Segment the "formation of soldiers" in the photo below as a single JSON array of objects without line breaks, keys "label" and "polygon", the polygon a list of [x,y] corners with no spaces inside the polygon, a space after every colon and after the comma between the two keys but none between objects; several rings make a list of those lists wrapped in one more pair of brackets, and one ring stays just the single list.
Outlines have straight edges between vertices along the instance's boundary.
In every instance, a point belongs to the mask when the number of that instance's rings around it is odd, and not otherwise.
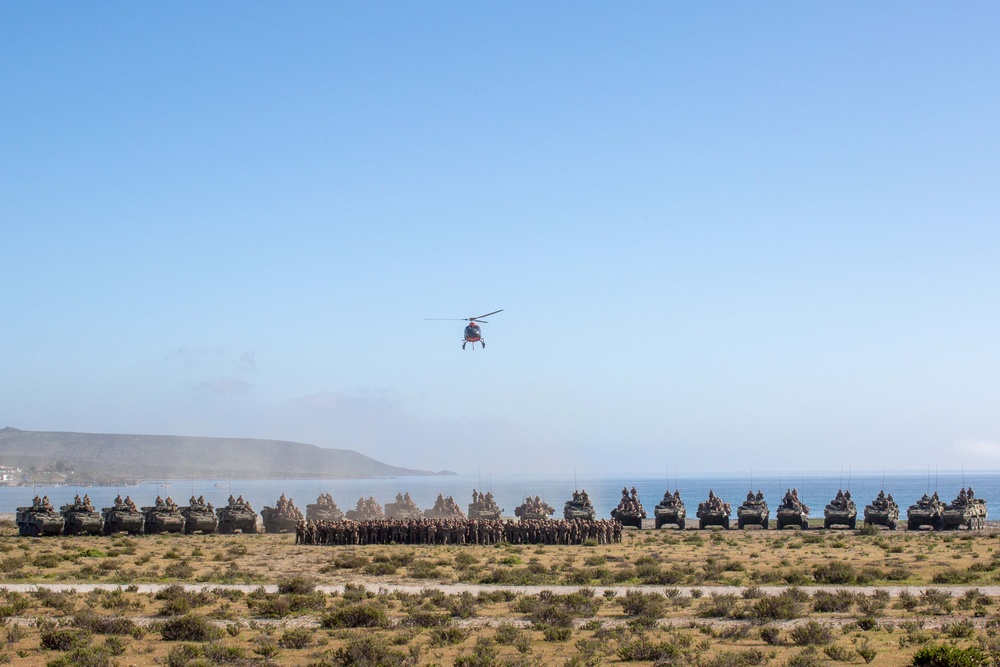
[{"label": "formation of soldiers", "polygon": [[398,520],[385,519],[373,521],[299,521],[296,527],[296,544],[346,545],[387,544],[438,545],[548,544],[555,545],[577,545],[589,540],[602,544],[621,543],[622,524],[613,520],[533,520],[419,519]]},{"label": "formation of soldiers", "polygon": [[613,516],[622,515],[630,515],[646,517],[646,513],[641,502],[640,502],[636,488],[634,486],[629,490],[623,487],[622,492],[622,497],[618,505],[612,513]]},{"label": "formation of soldiers", "polygon": [[515,508],[515,515],[520,517],[527,516],[534,516],[539,517],[551,515],[555,513],[555,509],[550,505],[541,500],[537,494],[534,498],[529,497],[525,497],[523,504]]},{"label": "formation of soldiers", "polygon": [[139,512],[138,508],[132,499],[128,495],[123,500],[119,493],[115,498],[113,507],[117,510],[121,510],[135,513]]},{"label": "formation of soldiers", "polygon": [[789,509],[806,514],[810,513],[809,507],[802,503],[798,495],[797,488],[787,489],[782,501],[781,508]]}]

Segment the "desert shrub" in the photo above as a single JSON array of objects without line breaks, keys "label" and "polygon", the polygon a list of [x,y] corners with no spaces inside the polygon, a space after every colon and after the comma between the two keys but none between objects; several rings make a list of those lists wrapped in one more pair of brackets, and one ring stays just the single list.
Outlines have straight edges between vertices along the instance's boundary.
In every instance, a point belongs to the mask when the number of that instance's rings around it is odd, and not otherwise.
[{"label": "desert shrub", "polygon": [[876,616],[881,614],[888,604],[889,600],[888,592],[884,590],[876,590],[871,596],[859,595],[857,599],[857,605],[860,613],[867,616]]},{"label": "desert shrub", "polygon": [[704,663],[704,667],[749,667],[766,663],[768,658],[762,651],[752,649],[747,651],[723,651],[717,654],[711,659]]},{"label": "desert shrub", "polygon": [[874,524],[863,523],[860,528],[856,529],[858,534],[864,536],[875,536],[879,535],[880,531],[879,527]]},{"label": "desert shrub", "polygon": [[914,667],[987,667],[989,660],[985,653],[976,647],[970,647],[963,649],[950,645],[929,645],[920,648],[914,655],[910,664]]},{"label": "desert shrub", "polygon": [[497,643],[503,645],[512,645],[521,638],[525,636],[524,632],[516,626],[510,623],[505,622],[497,626],[496,633],[494,638]]},{"label": "desert shrub", "polygon": [[373,562],[363,567],[363,573],[374,576],[386,576],[396,574],[398,567],[391,562],[384,561],[382,562]]},{"label": "desert shrub", "polygon": [[315,583],[311,578],[304,576],[294,576],[287,578],[278,581],[278,594],[291,594],[306,595],[312,593],[315,589]]},{"label": "desert shrub", "polygon": [[172,647],[167,653],[166,662],[167,667],[185,667],[191,662],[203,656],[203,652],[201,646],[190,644],[183,644]]},{"label": "desert shrub", "polygon": [[830,584],[839,585],[852,584],[857,581],[858,571],[854,566],[849,563],[841,561],[831,561],[827,563],[814,566],[813,571],[813,577],[816,582],[822,584]]},{"label": "desert shrub", "polygon": [[781,632],[778,627],[770,626],[764,626],[759,629],[759,632],[761,640],[770,645],[781,645],[782,641],[781,636]]},{"label": "desert shrub", "polygon": [[171,618],[159,623],[158,628],[164,641],[185,641],[206,642],[221,638],[223,632],[214,626],[204,617],[189,613],[184,615]]},{"label": "desert shrub", "polygon": [[789,632],[789,637],[793,643],[804,646],[809,645],[823,645],[831,643],[834,640],[830,626],[811,620],[804,624],[793,628]]},{"label": "desert shrub", "polygon": [[46,667],[113,667],[118,664],[106,647],[78,647],[67,653],[46,663]]},{"label": "desert shrub", "polygon": [[682,653],[679,647],[670,641],[656,642],[644,634],[635,636],[620,641],[617,652],[618,658],[624,662],[637,661],[672,662],[681,657]]},{"label": "desert shrub", "polygon": [[742,623],[729,626],[722,629],[717,633],[719,638],[731,641],[739,641],[748,638],[751,634],[751,626]]},{"label": "desert shrub", "polygon": [[918,598],[908,591],[904,590],[898,595],[895,607],[901,609],[908,611],[913,611],[919,606],[920,602]]},{"label": "desert shrub", "polygon": [[975,632],[975,625],[968,619],[949,624],[945,624],[942,628],[943,633],[949,637],[956,639],[967,638],[971,638]]},{"label": "desert shrub", "polygon": [[951,611],[953,602],[951,594],[948,592],[935,589],[925,589],[919,597],[919,601],[920,605],[927,607],[934,613],[945,614]]},{"label": "desert shrub", "polygon": [[335,569],[359,569],[369,564],[370,560],[365,556],[358,554],[349,553],[340,556],[334,559],[330,565]]},{"label": "desert shrub", "polygon": [[468,592],[464,592],[458,595],[449,596],[445,598],[445,607],[452,616],[459,618],[473,618],[476,614],[476,609],[478,602],[475,596]]},{"label": "desert shrub", "polygon": [[829,613],[833,612],[846,613],[853,607],[857,596],[850,591],[841,589],[834,592],[829,592],[820,590],[813,593],[811,601],[813,610],[820,613]]},{"label": "desert shrub", "polygon": [[790,657],[786,663],[786,667],[820,667],[822,662],[814,648],[810,647],[801,652]]},{"label": "desert shrub", "polygon": [[301,649],[309,647],[312,643],[312,631],[306,628],[288,628],[277,641],[278,645],[286,649]]},{"label": "desert shrub", "polygon": [[830,659],[836,662],[851,662],[856,655],[854,651],[848,648],[837,645],[829,645],[823,648],[824,654]]},{"label": "desert shrub", "polygon": [[189,579],[193,577],[194,573],[194,569],[187,560],[181,560],[175,563],[172,563],[164,568],[164,575],[169,578],[182,579]]},{"label": "desert shrub", "polygon": [[762,597],[754,601],[749,610],[749,615],[757,621],[780,620],[792,620],[802,615],[802,604],[796,595],[792,593],[792,588],[778,595]]},{"label": "desert shrub", "polygon": [[435,646],[455,645],[463,642],[471,635],[468,629],[453,627],[437,627],[432,630],[430,634],[431,644]]},{"label": "desert shrub", "polygon": [[129,618],[118,616],[107,616],[96,613],[92,609],[86,608],[77,612],[73,618],[73,626],[95,634],[110,635],[135,635],[139,630],[138,626]]},{"label": "desert shrub", "polygon": [[496,664],[498,652],[494,644],[491,640],[482,637],[477,640],[471,652],[461,654],[455,658],[454,663],[455,667],[491,667]]},{"label": "desert shrub", "polygon": [[41,630],[40,635],[41,648],[49,650],[68,651],[76,648],[83,647],[89,644],[92,636],[86,631],[78,628],[64,627],[48,627]]},{"label": "desert shrub", "polygon": [[713,618],[739,618],[743,616],[742,609],[735,594],[730,594],[712,593],[702,604],[699,613],[702,616]]},{"label": "desert shrub", "polygon": [[572,627],[558,627],[548,626],[543,629],[543,636],[545,641],[552,642],[566,642],[572,637]]},{"label": "desert shrub", "polygon": [[977,578],[977,574],[968,570],[952,568],[933,574],[932,582],[936,584],[942,584],[946,585],[953,584],[964,584],[973,581]]},{"label": "desert shrub", "polygon": [[877,656],[877,653],[875,649],[871,648],[870,644],[867,639],[856,649],[859,656],[863,659],[866,664],[870,664]]},{"label": "desert shrub", "polygon": [[62,592],[42,588],[34,591],[31,594],[42,606],[51,608],[67,615],[71,614],[75,608],[74,591]]},{"label": "desert shrub", "polygon": [[321,624],[324,628],[330,629],[351,628],[369,628],[386,627],[390,626],[390,618],[383,607],[370,603],[355,603],[335,609],[322,617]]},{"label": "desert shrub", "polygon": [[649,593],[644,593],[637,590],[627,590],[625,596],[620,597],[616,600],[622,607],[625,614],[629,616],[654,616],[658,617],[662,615],[665,599],[661,594],[653,592]]},{"label": "desert shrub", "polygon": [[452,619],[450,615],[438,612],[426,611],[417,610],[409,613],[403,621],[403,625],[411,627],[434,628],[445,627],[451,625]]}]

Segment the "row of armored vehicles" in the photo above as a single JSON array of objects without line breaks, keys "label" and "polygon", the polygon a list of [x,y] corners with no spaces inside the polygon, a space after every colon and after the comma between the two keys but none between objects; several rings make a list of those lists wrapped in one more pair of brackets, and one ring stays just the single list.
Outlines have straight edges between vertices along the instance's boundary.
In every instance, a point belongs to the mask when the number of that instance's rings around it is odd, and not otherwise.
[{"label": "row of armored vehicles", "polygon": [[112,506],[103,508],[98,513],[88,495],[82,499],[77,495],[73,502],[62,505],[57,511],[47,497],[34,497],[32,505],[17,508],[16,520],[20,536],[65,535],[108,535],[126,533],[131,535],[169,533],[232,533],[236,532],[253,533],[257,531],[257,515],[247,501],[230,497],[228,505],[216,509],[202,498],[192,497],[188,506],[179,506],[168,496],[166,500],[158,496],[153,505],[138,507],[131,498],[118,496]]}]

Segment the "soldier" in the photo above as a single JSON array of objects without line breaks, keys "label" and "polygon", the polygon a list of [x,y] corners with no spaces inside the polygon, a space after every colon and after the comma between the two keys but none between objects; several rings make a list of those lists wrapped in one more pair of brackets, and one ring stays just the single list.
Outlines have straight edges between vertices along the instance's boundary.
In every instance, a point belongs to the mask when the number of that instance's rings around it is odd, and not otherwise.
[{"label": "soldier", "polygon": [[228,503],[231,505],[235,503],[236,501],[232,494],[230,494],[228,499]]},{"label": "soldier", "polygon": [[200,505],[205,505],[205,501],[203,495],[199,495],[197,499],[197,503]]},{"label": "soldier", "polygon": [[82,501],[79,495],[80,494],[76,494],[74,498],[74,505],[78,506],[82,504]]},{"label": "soldier", "polygon": [[154,503],[156,507],[164,507],[164,502],[161,496],[158,495],[155,500],[155,503]]},{"label": "soldier", "polygon": [[42,503],[42,499],[36,494],[33,500],[32,506],[37,509],[41,507]]},{"label": "soldier", "polygon": [[189,506],[194,506],[197,504],[197,500],[195,496],[193,495],[192,495],[189,500]]},{"label": "soldier", "polygon": [[84,494],[84,508],[88,511],[93,512],[94,510],[91,499],[90,500],[89,494]]}]

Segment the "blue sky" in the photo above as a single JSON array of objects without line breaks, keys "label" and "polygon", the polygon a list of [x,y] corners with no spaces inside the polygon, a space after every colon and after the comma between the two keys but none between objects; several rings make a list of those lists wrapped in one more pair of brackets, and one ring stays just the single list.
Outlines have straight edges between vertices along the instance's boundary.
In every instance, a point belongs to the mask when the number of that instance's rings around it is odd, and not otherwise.
[{"label": "blue sky", "polygon": [[[1000,268],[1000,48],[1000,9],[993,2],[826,4],[337,3],[5,4],[0,8],[0,206],[4,324],[0,329],[0,424],[29,429],[281,438],[352,449],[398,465],[465,472],[709,470],[1000,468]],[[487,350],[460,350],[462,323],[423,319],[470,316],[502,308],[484,327]]]}]

